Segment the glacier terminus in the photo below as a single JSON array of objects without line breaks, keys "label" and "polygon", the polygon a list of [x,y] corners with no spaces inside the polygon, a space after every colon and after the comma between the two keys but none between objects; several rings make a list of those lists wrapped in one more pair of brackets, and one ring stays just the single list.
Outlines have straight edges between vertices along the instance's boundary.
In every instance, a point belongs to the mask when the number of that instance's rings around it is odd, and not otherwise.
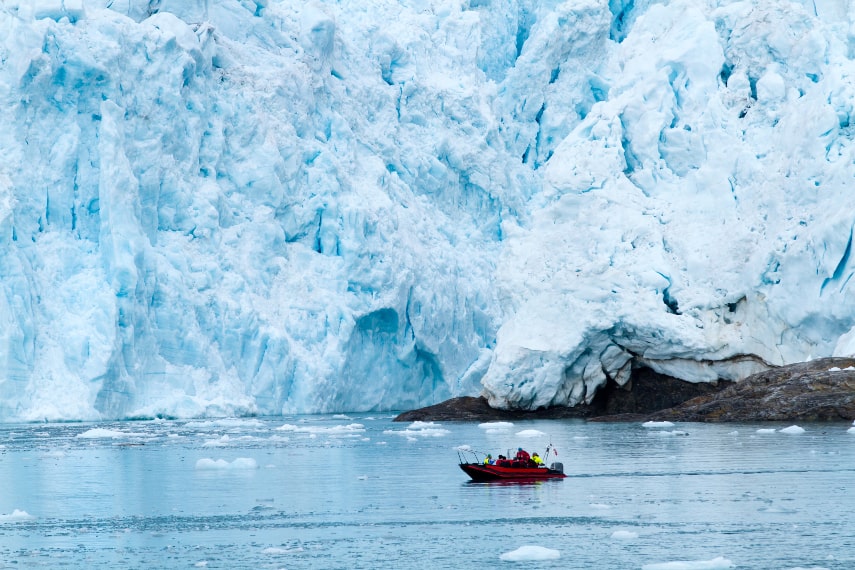
[{"label": "glacier terminus", "polygon": [[0,0],[0,421],[80,420],[399,410],[482,392],[494,407],[528,409],[588,402],[609,379],[624,385],[639,365],[690,382],[737,380],[770,367],[823,357],[855,355],[855,305],[852,250],[855,198],[855,7],[841,0],[571,0],[381,0],[292,2],[271,0]]}]

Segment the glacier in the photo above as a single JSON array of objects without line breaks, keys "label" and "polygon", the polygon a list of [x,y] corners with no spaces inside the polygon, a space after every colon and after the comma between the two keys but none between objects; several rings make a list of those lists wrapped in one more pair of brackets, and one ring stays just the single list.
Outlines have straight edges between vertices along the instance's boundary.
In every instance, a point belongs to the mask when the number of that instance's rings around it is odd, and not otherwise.
[{"label": "glacier", "polygon": [[82,420],[399,410],[482,392],[495,407],[528,409],[588,402],[608,379],[624,385],[637,365],[692,382],[736,380],[767,367],[832,355],[855,355],[855,300],[852,293],[855,160],[855,9],[844,1],[616,0],[383,0],[291,2],[264,0],[0,0],[0,421]]}]

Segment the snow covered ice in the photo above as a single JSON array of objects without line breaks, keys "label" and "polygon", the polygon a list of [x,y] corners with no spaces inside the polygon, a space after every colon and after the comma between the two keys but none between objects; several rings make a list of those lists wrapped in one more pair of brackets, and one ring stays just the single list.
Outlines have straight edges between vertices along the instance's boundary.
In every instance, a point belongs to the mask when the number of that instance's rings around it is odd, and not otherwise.
[{"label": "snow covered ice", "polygon": [[608,376],[624,384],[634,362],[689,381],[739,378],[768,366],[855,352],[851,207],[853,83],[852,12],[844,2],[644,1],[424,0],[295,3],[270,0],[175,1],[111,0],[2,0],[0,9],[0,289],[0,419],[15,420],[182,417],[404,409],[483,391],[493,406],[526,408],[589,401]]}]

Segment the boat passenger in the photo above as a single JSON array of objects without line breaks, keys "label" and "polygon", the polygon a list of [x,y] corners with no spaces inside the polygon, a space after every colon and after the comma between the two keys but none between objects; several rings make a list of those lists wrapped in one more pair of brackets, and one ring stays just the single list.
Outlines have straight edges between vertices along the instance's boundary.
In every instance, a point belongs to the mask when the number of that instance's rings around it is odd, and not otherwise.
[{"label": "boat passenger", "polygon": [[490,465],[494,464],[494,461],[491,454],[487,454],[483,462],[484,465]]},{"label": "boat passenger", "polygon": [[543,461],[541,457],[539,456],[537,452],[534,452],[531,458],[534,463],[538,466],[542,466],[543,465]]},{"label": "boat passenger", "polygon": [[520,447],[516,453],[515,460],[522,466],[527,466],[530,459],[530,455],[524,450]]}]

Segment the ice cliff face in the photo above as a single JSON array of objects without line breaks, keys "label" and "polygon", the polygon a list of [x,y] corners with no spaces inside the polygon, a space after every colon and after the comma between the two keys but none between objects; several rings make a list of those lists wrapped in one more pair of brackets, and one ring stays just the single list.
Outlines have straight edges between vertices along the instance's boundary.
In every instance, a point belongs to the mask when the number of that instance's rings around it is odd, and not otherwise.
[{"label": "ice cliff face", "polygon": [[852,113],[855,102],[855,47],[846,3],[647,1],[425,0],[297,3],[268,1],[0,0],[0,417],[3,421],[403,409],[483,390],[493,405],[530,408],[587,401],[608,377],[625,383],[633,362],[692,381],[742,377],[765,366],[854,351],[851,243],[855,213]]}]

